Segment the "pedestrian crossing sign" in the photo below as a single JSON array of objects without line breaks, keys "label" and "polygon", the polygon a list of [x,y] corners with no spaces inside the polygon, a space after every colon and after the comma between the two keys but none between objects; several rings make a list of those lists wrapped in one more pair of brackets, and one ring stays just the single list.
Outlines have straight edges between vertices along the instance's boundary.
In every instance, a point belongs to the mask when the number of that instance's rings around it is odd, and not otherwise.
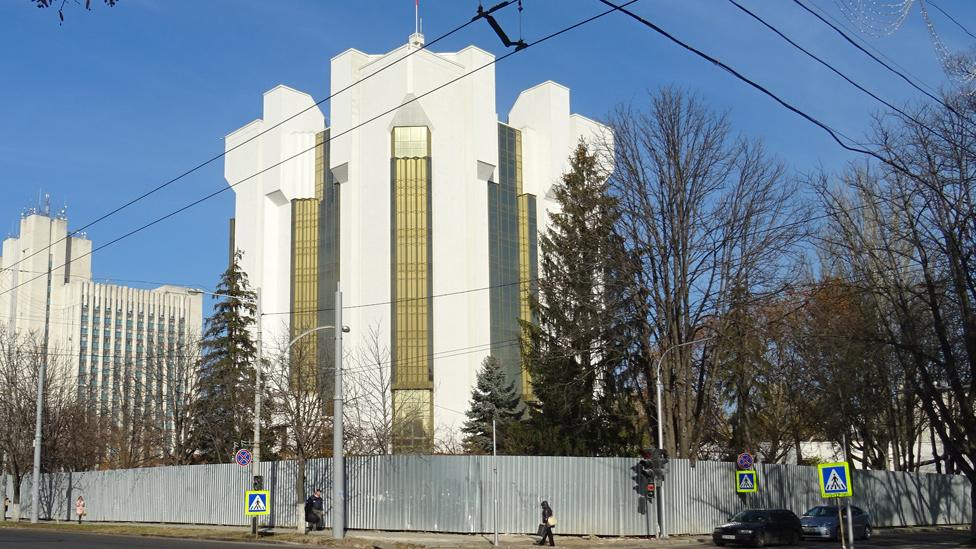
[{"label": "pedestrian crossing sign", "polygon": [[245,491],[245,515],[250,516],[270,515],[270,491]]},{"label": "pedestrian crossing sign", "polygon": [[844,497],[852,497],[852,490],[849,466],[847,462],[841,463],[830,463],[818,465],[818,476],[821,493],[823,498]]},{"label": "pedestrian crossing sign", "polygon": [[736,493],[753,493],[758,491],[758,486],[756,472],[755,470],[736,470]]}]

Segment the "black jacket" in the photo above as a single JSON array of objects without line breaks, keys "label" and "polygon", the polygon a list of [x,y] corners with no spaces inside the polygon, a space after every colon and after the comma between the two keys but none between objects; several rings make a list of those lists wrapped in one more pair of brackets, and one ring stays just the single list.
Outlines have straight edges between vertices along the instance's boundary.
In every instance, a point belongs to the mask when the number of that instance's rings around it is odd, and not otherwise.
[{"label": "black jacket", "polygon": [[310,510],[316,510],[320,511],[324,510],[324,505],[323,500],[320,496],[311,495],[307,500],[305,504],[305,508],[306,512]]},{"label": "black jacket", "polygon": [[542,523],[548,525],[548,520],[553,514],[551,507],[543,507],[542,510]]}]

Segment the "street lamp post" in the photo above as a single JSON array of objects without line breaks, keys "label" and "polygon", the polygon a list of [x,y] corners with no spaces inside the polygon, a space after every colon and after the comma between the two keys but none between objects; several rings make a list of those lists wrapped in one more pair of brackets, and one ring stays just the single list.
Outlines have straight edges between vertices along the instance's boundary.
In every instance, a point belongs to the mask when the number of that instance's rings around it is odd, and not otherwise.
[{"label": "street lamp post", "polygon": [[[684,342],[665,349],[657,359],[655,368],[656,374],[656,396],[657,418],[658,444],[658,449],[664,451],[663,428],[663,406],[662,402],[663,394],[663,383],[661,379],[661,365],[666,354],[673,349],[713,339],[718,336],[709,336],[707,337]],[[663,499],[663,489],[656,490],[656,496],[658,504],[658,520],[660,531],[660,539],[668,539],[665,517],[665,509]]]}]

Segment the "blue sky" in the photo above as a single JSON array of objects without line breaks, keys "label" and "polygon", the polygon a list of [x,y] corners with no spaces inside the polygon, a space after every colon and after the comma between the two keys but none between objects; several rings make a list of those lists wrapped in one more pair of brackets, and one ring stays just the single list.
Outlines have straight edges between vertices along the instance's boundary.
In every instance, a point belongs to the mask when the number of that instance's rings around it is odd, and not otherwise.
[{"label": "blue sky", "polygon": [[[56,208],[66,203],[73,230],[223,150],[223,136],[260,115],[262,92],[282,83],[322,99],[329,92],[329,58],[349,48],[380,54],[400,46],[414,29],[412,0],[313,1],[309,0],[123,0],[113,9],[94,0],[90,13],[69,1],[60,27],[56,10],[35,9],[29,0],[6,0],[0,3],[0,227],[4,237],[15,229],[21,210],[36,203],[39,192],[49,193]],[[624,15],[615,13],[497,64],[497,109],[503,118],[520,90],[550,79],[571,87],[573,111],[601,120],[617,104],[645,99],[648,90],[673,84],[698,93],[716,110],[728,110],[736,131],[760,138],[797,173],[836,168],[853,157],[835,145],[827,135],[715,67],[682,50]],[[724,0],[641,0],[630,8],[733,67],[851,137],[863,137],[879,105],[799,53]],[[162,281],[212,289],[227,260],[227,219],[233,216],[233,192],[228,192],[94,254],[94,275],[138,286],[152,286],[129,281]],[[923,99],[920,93],[866,58],[789,0],[741,0],[746,6],[895,105]],[[97,246],[226,185],[220,160],[86,231]],[[860,35],[924,83],[937,89],[947,85],[916,4],[900,30],[881,39]],[[525,0],[520,28],[528,42],[605,9],[597,0]],[[471,18],[477,0],[421,0],[421,11],[428,40]],[[454,51],[472,43],[500,56],[505,50],[483,20],[438,45],[434,51]],[[951,50],[972,48],[974,42],[940,13],[930,8],[935,27]],[[976,1],[940,0],[938,5],[971,28],[976,27]],[[518,36],[519,22],[514,5],[498,16],[510,35]],[[833,0],[803,1],[843,20]]]}]

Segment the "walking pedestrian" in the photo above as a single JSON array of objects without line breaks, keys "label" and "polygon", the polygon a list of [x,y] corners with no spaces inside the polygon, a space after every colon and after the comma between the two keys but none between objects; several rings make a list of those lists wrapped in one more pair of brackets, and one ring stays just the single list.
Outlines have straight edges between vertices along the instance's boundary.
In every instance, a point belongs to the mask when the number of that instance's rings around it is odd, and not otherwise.
[{"label": "walking pedestrian", "polygon": [[305,505],[305,521],[313,525],[310,529],[319,530],[324,529],[323,521],[324,515],[324,503],[322,498],[320,489],[316,489],[313,495],[308,498]]},{"label": "walking pedestrian", "polygon": [[8,510],[11,500],[7,497],[5,495],[3,502],[3,515],[0,519],[1,520],[6,520],[6,518]]},{"label": "walking pedestrian", "polygon": [[75,503],[75,507],[78,523],[78,524],[82,524],[82,519],[86,514],[86,506],[84,498],[80,494]]},{"label": "walking pedestrian", "polygon": [[553,532],[552,531],[556,524],[556,520],[552,509],[547,501],[542,501],[541,505],[542,511],[542,521],[541,526],[542,536],[537,544],[541,546],[545,544],[547,538],[550,546],[555,546]]}]

